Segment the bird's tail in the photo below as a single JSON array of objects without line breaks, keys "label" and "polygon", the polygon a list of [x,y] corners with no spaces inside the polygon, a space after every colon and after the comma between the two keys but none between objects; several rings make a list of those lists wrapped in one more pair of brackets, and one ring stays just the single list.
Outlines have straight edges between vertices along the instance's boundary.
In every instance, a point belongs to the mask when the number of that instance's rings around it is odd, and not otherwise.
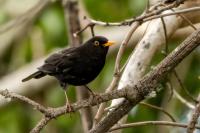
[{"label": "bird's tail", "polygon": [[45,73],[41,71],[38,71],[34,73],[23,79],[22,78],[22,82],[25,82],[33,78],[38,79],[45,76],[46,74]]}]

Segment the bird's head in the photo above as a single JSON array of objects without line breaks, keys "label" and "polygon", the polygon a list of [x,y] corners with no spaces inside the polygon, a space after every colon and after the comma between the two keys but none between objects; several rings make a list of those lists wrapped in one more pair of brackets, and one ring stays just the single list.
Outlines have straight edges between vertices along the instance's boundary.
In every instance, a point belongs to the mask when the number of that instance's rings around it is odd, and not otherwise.
[{"label": "bird's head", "polygon": [[107,49],[109,49],[107,48],[115,43],[112,41],[110,41],[106,38],[102,36],[96,36],[94,37],[87,41],[87,42],[95,47],[99,47]]}]

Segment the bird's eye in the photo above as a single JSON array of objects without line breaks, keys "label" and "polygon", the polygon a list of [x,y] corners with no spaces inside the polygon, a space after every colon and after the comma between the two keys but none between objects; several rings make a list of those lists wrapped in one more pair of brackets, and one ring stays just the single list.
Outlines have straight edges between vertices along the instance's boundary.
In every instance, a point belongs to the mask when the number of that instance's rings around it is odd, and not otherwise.
[{"label": "bird's eye", "polygon": [[99,46],[99,41],[95,41],[94,44],[95,46]]}]

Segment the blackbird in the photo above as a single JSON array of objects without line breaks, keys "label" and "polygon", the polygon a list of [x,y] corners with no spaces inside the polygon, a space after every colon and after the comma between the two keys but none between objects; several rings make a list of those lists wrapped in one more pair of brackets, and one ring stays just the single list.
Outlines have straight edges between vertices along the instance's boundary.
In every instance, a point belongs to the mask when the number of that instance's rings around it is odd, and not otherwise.
[{"label": "blackbird", "polygon": [[[88,84],[90,82],[96,78],[104,66],[106,58],[107,53],[110,45],[114,44],[114,42],[110,41],[106,38],[102,36],[95,36],[87,41],[82,45],[78,46],[80,47],[75,47],[64,49],[58,52],[51,55],[45,60],[43,65],[38,68],[38,71],[35,72],[22,80],[22,82],[29,81],[27,80],[33,79],[31,78],[37,79],[41,78],[47,75],[53,76],[59,81],[60,85],[64,90],[65,91],[66,101],[67,105],[69,105],[69,101],[68,100],[66,90],[67,92],[67,86],[70,85],[79,86]],[[87,89],[91,90],[87,87]]]}]

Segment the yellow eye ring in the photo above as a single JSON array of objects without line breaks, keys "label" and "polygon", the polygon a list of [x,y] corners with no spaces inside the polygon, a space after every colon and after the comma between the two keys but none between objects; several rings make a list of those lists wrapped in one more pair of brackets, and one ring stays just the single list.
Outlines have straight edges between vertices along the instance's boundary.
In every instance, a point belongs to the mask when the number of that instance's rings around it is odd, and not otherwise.
[{"label": "yellow eye ring", "polygon": [[95,46],[99,46],[99,41],[95,41],[94,44]]}]

